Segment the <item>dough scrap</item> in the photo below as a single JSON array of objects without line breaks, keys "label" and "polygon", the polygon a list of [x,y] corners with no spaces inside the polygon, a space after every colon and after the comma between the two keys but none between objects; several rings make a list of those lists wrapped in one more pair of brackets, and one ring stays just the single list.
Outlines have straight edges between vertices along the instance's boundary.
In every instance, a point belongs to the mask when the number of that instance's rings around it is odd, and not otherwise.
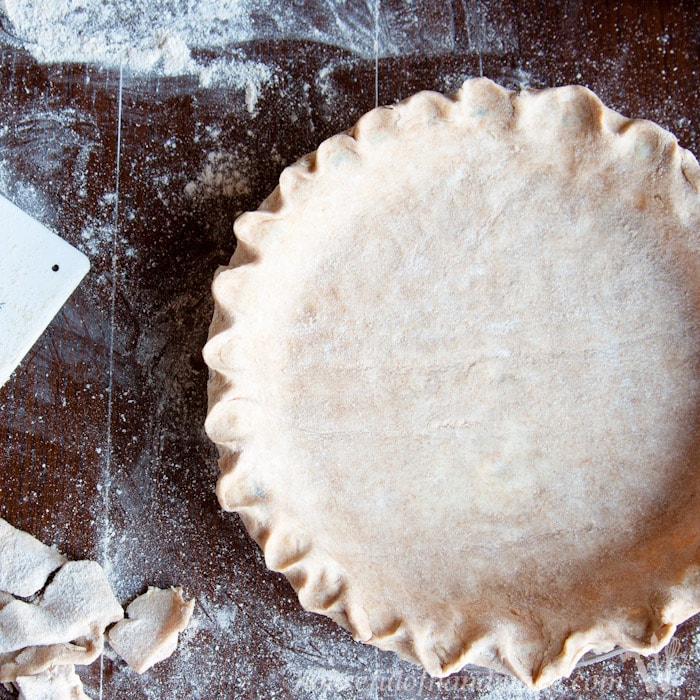
[{"label": "dough scrap", "polygon": [[82,682],[72,665],[55,666],[49,670],[39,674],[17,678],[15,684],[20,693],[17,700],[91,700],[84,692]]},{"label": "dough scrap", "polygon": [[237,249],[229,265],[218,270],[213,285],[215,309],[204,357],[212,372],[206,430],[220,451],[218,495],[223,508],[236,511],[265,553],[267,566],[288,576],[305,608],[327,615],[364,641],[395,652],[441,677],[472,663],[513,674],[534,689],[569,674],[583,654],[616,646],[646,654],[662,649],[679,623],[700,611],[700,429],[700,169],[694,157],[657,124],[622,117],[581,86],[512,93],[485,79],[468,80],[454,98],[423,92],[395,106],[371,110],[349,132],[334,137],[281,174],[279,186],[258,210],[236,220]]},{"label": "dough scrap", "polygon": [[81,638],[69,643],[52,644],[27,647],[19,651],[0,654],[0,683],[15,682],[17,678],[45,673],[55,667],[81,665],[89,665],[102,654],[104,646],[104,629],[96,628],[93,634],[89,637]]},{"label": "dough scrap", "polygon": [[181,588],[160,589],[150,586],[148,591],[131,602],[126,610],[128,618],[119,622],[111,628],[108,635],[110,646],[139,674],[168,657],[175,651],[178,641],[178,633],[186,628],[194,608],[194,599],[187,602],[183,599]]},{"label": "dough scrap", "polygon": [[84,637],[92,637],[103,632],[105,627],[123,618],[123,611],[112,591],[100,565],[93,561],[73,561],[65,564],[57,573],[36,603],[29,603],[19,600],[12,601],[0,611],[0,653],[6,653],[32,646],[42,646],[66,643]]},{"label": "dough scrap", "polygon": [[[54,549],[42,544],[38,540],[0,520],[0,578],[11,590],[35,593],[46,584],[49,574],[61,567],[40,595],[30,602],[20,600],[10,593],[0,589],[0,683],[9,689],[14,686],[25,700],[89,700],[75,671],[75,665],[88,665],[102,654],[106,628],[124,618],[124,611],[114,595],[100,565],[93,561],[68,561]],[[126,610],[132,618],[110,629],[116,648],[139,673],[172,654],[178,643],[178,632],[185,628],[192,614],[195,600],[184,602],[181,587],[164,590],[149,588],[147,593],[133,601]]]},{"label": "dough scrap", "polygon": [[4,520],[0,518],[0,590],[21,597],[29,597],[38,591],[44,586],[49,575],[68,560],[55,549],[44,544],[29,534],[15,528]]}]

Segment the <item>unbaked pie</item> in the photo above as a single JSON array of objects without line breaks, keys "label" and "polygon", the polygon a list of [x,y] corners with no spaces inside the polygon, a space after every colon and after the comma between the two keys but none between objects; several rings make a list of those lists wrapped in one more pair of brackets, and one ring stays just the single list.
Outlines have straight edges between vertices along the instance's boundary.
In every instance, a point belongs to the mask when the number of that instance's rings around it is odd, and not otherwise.
[{"label": "unbaked pie", "polygon": [[397,105],[371,110],[348,132],[334,137],[282,173],[279,186],[260,208],[236,221],[237,248],[229,266],[218,270],[213,286],[216,307],[204,356],[212,371],[206,429],[220,450],[219,498],[224,508],[238,512],[272,568],[287,575],[305,608],[328,615],[362,641],[392,650],[441,677],[472,663],[511,673],[538,689],[569,673],[584,654],[618,646],[648,654],[665,646],[679,623],[700,610],[699,538],[700,300],[700,168],[670,133],[650,122],[625,119],[582,86],[513,93],[485,79],[473,79],[451,98],[424,91]]}]

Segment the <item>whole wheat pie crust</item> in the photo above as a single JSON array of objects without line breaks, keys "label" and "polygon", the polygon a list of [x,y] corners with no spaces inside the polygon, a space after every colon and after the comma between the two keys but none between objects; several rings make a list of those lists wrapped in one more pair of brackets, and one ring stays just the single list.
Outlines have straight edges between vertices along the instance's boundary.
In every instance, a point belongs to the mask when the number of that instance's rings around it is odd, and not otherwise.
[{"label": "whole wheat pie crust", "polygon": [[471,663],[510,673],[538,689],[570,673],[583,654],[620,647],[648,654],[666,645],[678,624],[700,610],[700,430],[700,168],[670,133],[650,122],[623,118],[582,86],[513,93],[485,79],[468,80],[453,98],[424,91],[397,105],[373,110],[282,173],[279,186],[257,211],[239,217],[235,229],[239,244],[229,266],[218,270],[213,286],[216,307],[204,355],[212,371],[206,429],[221,451],[218,495],[224,508],[237,511],[264,552],[268,567],[287,575],[305,608],[330,616],[360,639],[421,664],[434,676],[446,676]]}]

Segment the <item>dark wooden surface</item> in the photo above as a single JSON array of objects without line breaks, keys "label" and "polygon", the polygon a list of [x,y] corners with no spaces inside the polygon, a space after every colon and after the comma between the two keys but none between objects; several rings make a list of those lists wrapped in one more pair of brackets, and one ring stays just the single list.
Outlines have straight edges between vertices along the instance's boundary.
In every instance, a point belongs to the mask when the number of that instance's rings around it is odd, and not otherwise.
[{"label": "dark wooden surface", "polygon": [[[248,57],[271,65],[277,78],[263,88],[254,115],[247,110],[242,90],[200,87],[195,78],[160,79],[82,65],[37,65],[25,51],[8,45],[0,49],[0,191],[91,257],[92,271],[0,393],[0,516],[74,557],[100,560],[123,603],[150,585],[180,584],[198,601],[194,623],[174,657],[140,677],[110,658],[82,672],[88,694],[96,698],[418,698],[525,697],[516,683],[467,672],[438,683],[391,655],[357,644],[326,619],[303,612],[285,579],[269,571],[236,516],[220,512],[213,491],[216,475],[215,451],[203,432],[207,371],[200,356],[212,309],[209,287],[213,273],[233,252],[232,222],[238,212],[256,207],[275,185],[282,168],[347,126],[376,104],[395,102],[420,89],[455,90],[465,77],[482,74],[513,88],[524,82],[534,87],[579,83],[596,90],[606,104],[628,116],[651,118],[676,134],[683,145],[697,153],[700,146],[700,13],[695,2],[484,2],[453,2],[449,15],[430,13],[428,4],[412,6],[425,23],[452,22],[453,40],[450,50],[367,60],[328,45],[268,39],[241,47]],[[678,643],[657,658],[622,657],[582,669],[541,695],[546,698],[691,698],[700,693],[700,621],[689,621],[678,630]],[[389,8],[410,3],[381,0],[380,19]]]}]

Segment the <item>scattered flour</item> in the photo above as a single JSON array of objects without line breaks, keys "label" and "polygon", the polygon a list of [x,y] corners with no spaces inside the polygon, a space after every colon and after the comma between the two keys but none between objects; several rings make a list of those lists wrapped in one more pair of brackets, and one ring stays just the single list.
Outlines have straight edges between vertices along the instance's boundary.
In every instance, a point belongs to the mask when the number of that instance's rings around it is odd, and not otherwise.
[{"label": "scattered flour", "polygon": [[198,68],[200,84],[206,88],[214,86],[233,87],[245,90],[245,103],[248,112],[253,116],[257,111],[257,104],[262,86],[273,83],[275,75],[272,69],[266,64],[245,59],[240,58],[220,58]]},{"label": "scattered flour", "polygon": [[[222,78],[224,83],[242,69],[234,61],[209,63],[206,56],[249,42],[263,40],[302,40],[334,45],[367,59],[416,53],[433,54],[448,52],[454,48],[456,19],[449,1],[439,0],[423,8],[408,0],[386,7],[378,0],[350,3],[327,0],[311,3],[263,0],[150,0],[140,3],[123,0],[0,0],[0,9],[5,15],[4,28],[41,62],[87,62],[112,67],[124,66],[135,72],[145,72],[168,76],[187,74],[199,75],[205,84]],[[481,31],[473,34],[490,50],[500,39],[498,33],[486,23],[480,22]],[[426,21],[440,15],[442,22]],[[254,65],[250,70],[254,73],[259,69]]]},{"label": "scattered flour", "polygon": [[112,243],[115,233],[115,228],[113,223],[101,221],[88,216],[84,227],[80,233],[81,242],[80,247],[82,251],[92,259],[96,258],[99,255],[105,255],[111,252]]},{"label": "scattered flour", "polygon": [[246,105],[254,113],[260,87],[273,79],[272,70],[264,64],[246,59],[240,51],[232,51],[230,57],[213,59],[194,55],[247,41],[255,35],[246,2],[206,0],[187,3],[187,8],[174,0],[149,2],[136,4],[120,0],[107,3],[97,0],[78,2],[71,0],[3,0],[0,7],[6,18],[7,30],[42,63],[74,62],[96,64],[109,68],[123,67],[135,73],[145,73],[162,76],[196,75],[203,87],[222,85],[246,90]]},{"label": "scattered flour", "polygon": [[250,186],[249,181],[235,155],[224,151],[215,151],[208,154],[204,165],[196,180],[188,183],[185,188],[185,193],[195,201],[203,202],[218,197],[231,197],[237,195],[246,195],[250,193]]},{"label": "scattered flour", "polygon": [[[0,163],[0,192],[14,203],[18,207],[46,225],[50,227],[53,222],[50,209],[44,197],[33,184],[17,179],[10,163],[3,159]],[[4,152],[0,151],[4,157]]]}]

